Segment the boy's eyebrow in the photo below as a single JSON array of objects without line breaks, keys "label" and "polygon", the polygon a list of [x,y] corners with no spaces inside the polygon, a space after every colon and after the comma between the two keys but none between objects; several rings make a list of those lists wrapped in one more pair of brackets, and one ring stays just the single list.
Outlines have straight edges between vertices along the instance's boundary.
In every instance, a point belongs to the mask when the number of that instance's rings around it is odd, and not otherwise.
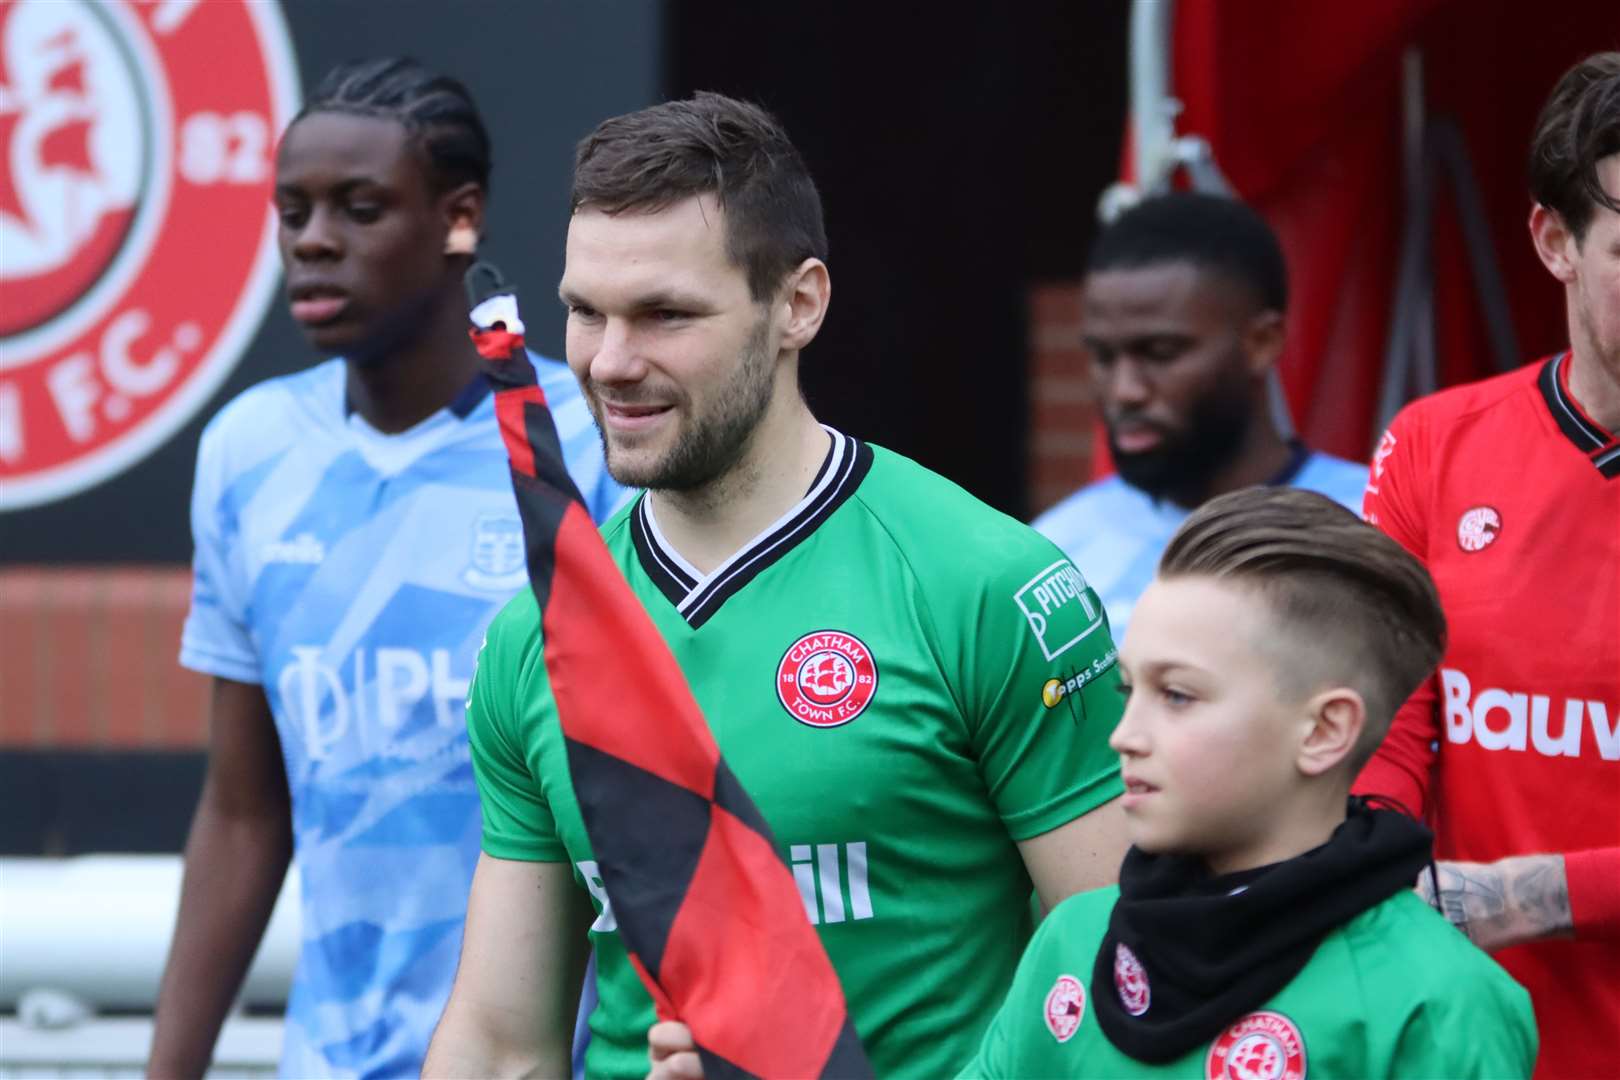
[{"label": "boy's eyebrow", "polygon": [[1197,674],[1207,674],[1206,669],[1200,665],[1188,660],[1176,658],[1165,660],[1146,660],[1132,669],[1122,657],[1119,664],[1133,675],[1148,675],[1159,676],[1179,670],[1184,670]]}]

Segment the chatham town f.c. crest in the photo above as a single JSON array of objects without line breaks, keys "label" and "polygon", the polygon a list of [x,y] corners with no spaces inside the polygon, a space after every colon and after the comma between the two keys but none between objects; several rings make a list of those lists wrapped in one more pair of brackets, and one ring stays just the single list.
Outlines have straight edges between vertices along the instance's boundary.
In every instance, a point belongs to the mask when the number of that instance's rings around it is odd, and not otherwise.
[{"label": "chatham town f.c. crest", "polygon": [[1051,1034],[1060,1044],[1069,1041],[1077,1031],[1084,1013],[1086,994],[1084,987],[1078,978],[1070,974],[1063,974],[1058,977],[1046,998],[1044,1006],[1044,1020]]},{"label": "chatham town f.c. crest", "polygon": [[833,630],[822,630],[803,635],[788,648],[781,659],[776,676],[777,693],[784,708],[799,722],[815,728],[839,727],[854,720],[872,701],[878,683],[878,673],[870,651],[860,639],[849,633]]},{"label": "chatham town f.c. crest", "polygon": [[286,28],[277,3],[219,3],[194,0],[0,0],[0,292],[0,512],[65,498],[144,459],[202,407],[240,359],[275,294],[279,271],[271,197],[275,138],[296,109],[298,78]]},{"label": "chatham town f.c. crest", "polygon": [[1206,1057],[1206,1077],[1210,1080],[1304,1080],[1306,1073],[1306,1056],[1303,1038],[1297,1025],[1285,1015],[1274,1011],[1258,1011],[1245,1015],[1213,1041]]},{"label": "chatham town f.c. crest", "polygon": [[1115,987],[1122,1006],[1131,1016],[1141,1016],[1149,1009],[1151,1002],[1151,992],[1148,977],[1144,967],[1131,949],[1122,942],[1116,945],[1114,969]]}]

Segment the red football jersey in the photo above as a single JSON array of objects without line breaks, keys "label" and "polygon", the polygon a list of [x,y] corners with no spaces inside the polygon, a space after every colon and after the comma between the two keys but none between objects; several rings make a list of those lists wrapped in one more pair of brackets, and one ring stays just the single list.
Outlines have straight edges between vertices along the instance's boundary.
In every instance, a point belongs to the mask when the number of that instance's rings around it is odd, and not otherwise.
[{"label": "red football jersey", "polygon": [[[1568,393],[1568,353],[1517,371],[1416,401],[1398,415],[1376,450],[1363,515],[1425,563],[1437,584],[1449,625],[1449,644],[1438,671],[1401,709],[1384,744],[1357,782],[1358,792],[1388,794],[1427,816],[1436,831],[1438,858],[1485,862],[1516,854],[1567,852],[1620,846],[1620,440],[1585,415]],[[1505,949],[1495,956],[1532,994],[1542,1039],[1536,1077],[1620,1076],[1620,941],[1612,936],[1579,937]]]}]

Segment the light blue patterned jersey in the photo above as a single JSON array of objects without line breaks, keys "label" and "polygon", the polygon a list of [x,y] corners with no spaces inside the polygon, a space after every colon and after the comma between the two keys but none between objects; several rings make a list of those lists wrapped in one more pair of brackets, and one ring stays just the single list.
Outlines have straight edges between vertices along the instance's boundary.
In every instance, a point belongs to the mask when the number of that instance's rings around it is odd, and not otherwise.
[{"label": "light blue patterned jersey", "polygon": [[[1157,500],[1124,482],[1117,474],[1081,488],[1036,518],[1032,525],[1063,549],[1103,601],[1115,642],[1121,641],[1136,600],[1152,580],[1165,545],[1190,512],[1166,500]],[[1368,467],[1318,452],[1310,452],[1291,475],[1279,479],[1286,485],[1322,493],[1358,513],[1368,474]]]},{"label": "light blue patterned jersey", "polygon": [[[383,435],[344,408],[344,361],[335,360],[248,389],[220,411],[202,435],[192,506],[195,584],[181,648],[181,664],[204,673],[263,686],[275,717],[291,794],[296,857],[301,867],[303,942],[289,1004],[281,1069],[284,1076],[415,1076],[449,991],[459,950],[469,884],[479,850],[480,815],[465,726],[464,703],[484,629],[510,596],[527,585],[521,529],[493,405],[481,378],[455,403],[400,435]],[[557,361],[534,357],[570,472],[598,521],[609,516],[626,495],[605,472],[598,434],[570,372]]]}]

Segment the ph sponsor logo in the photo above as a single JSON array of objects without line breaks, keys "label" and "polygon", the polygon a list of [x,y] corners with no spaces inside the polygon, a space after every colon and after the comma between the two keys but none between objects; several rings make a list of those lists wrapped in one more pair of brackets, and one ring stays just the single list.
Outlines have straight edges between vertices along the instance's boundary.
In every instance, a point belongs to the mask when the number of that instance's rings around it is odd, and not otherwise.
[{"label": "ph sponsor logo", "polygon": [[1045,568],[1016,592],[1013,598],[1047,660],[1054,660],[1104,624],[1102,613],[1084,578],[1068,559],[1062,559]]},{"label": "ph sponsor logo", "polygon": [[1060,974],[1044,1002],[1044,1020],[1051,1034],[1059,1044],[1068,1042],[1077,1031],[1084,1013],[1086,992],[1080,980],[1071,974]]},{"label": "ph sponsor logo", "polygon": [[1259,1011],[1244,1016],[1214,1040],[1206,1057],[1206,1080],[1305,1080],[1307,1067],[1304,1041],[1297,1025],[1282,1013],[1271,1011]]},{"label": "ph sponsor logo", "polygon": [[328,660],[324,646],[294,645],[275,682],[281,708],[295,730],[302,734],[304,755],[311,761],[322,761],[339,754],[378,752],[386,744],[392,753],[401,750],[389,740],[418,710],[431,709],[431,724],[446,729],[464,725],[463,714],[471,680],[453,674],[450,650],[439,648],[426,653],[407,648],[356,649],[345,662]]},{"label": "ph sponsor logo", "polygon": [[1620,708],[1611,713],[1607,702],[1571,697],[1557,699],[1547,694],[1491,687],[1475,691],[1471,678],[1460,670],[1444,667],[1439,670],[1447,741],[1457,744],[1474,743],[1487,751],[1533,751],[1547,757],[1581,757],[1587,754],[1589,745],[1601,760],[1620,761]]},{"label": "ph sponsor logo", "polygon": [[122,471],[146,456],[194,414],[236,364],[274,295],[278,271],[271,192],[274,139],[297,107],[297,75],[280,7],[273,3],[204,3],[199,0],[0,0],[0,325],[0,511],[64,498]]},{"label": "ph sponsor logo", "polygon": [[854,720],[871,702],[877,688],[878,672],[870,652],[859,638],[841,631],[821,630],[802,636],[788,648],[779,664],[776,680],[777,693],[783,706],[796,720],[811,727],[828,728],[841,726]]}]

